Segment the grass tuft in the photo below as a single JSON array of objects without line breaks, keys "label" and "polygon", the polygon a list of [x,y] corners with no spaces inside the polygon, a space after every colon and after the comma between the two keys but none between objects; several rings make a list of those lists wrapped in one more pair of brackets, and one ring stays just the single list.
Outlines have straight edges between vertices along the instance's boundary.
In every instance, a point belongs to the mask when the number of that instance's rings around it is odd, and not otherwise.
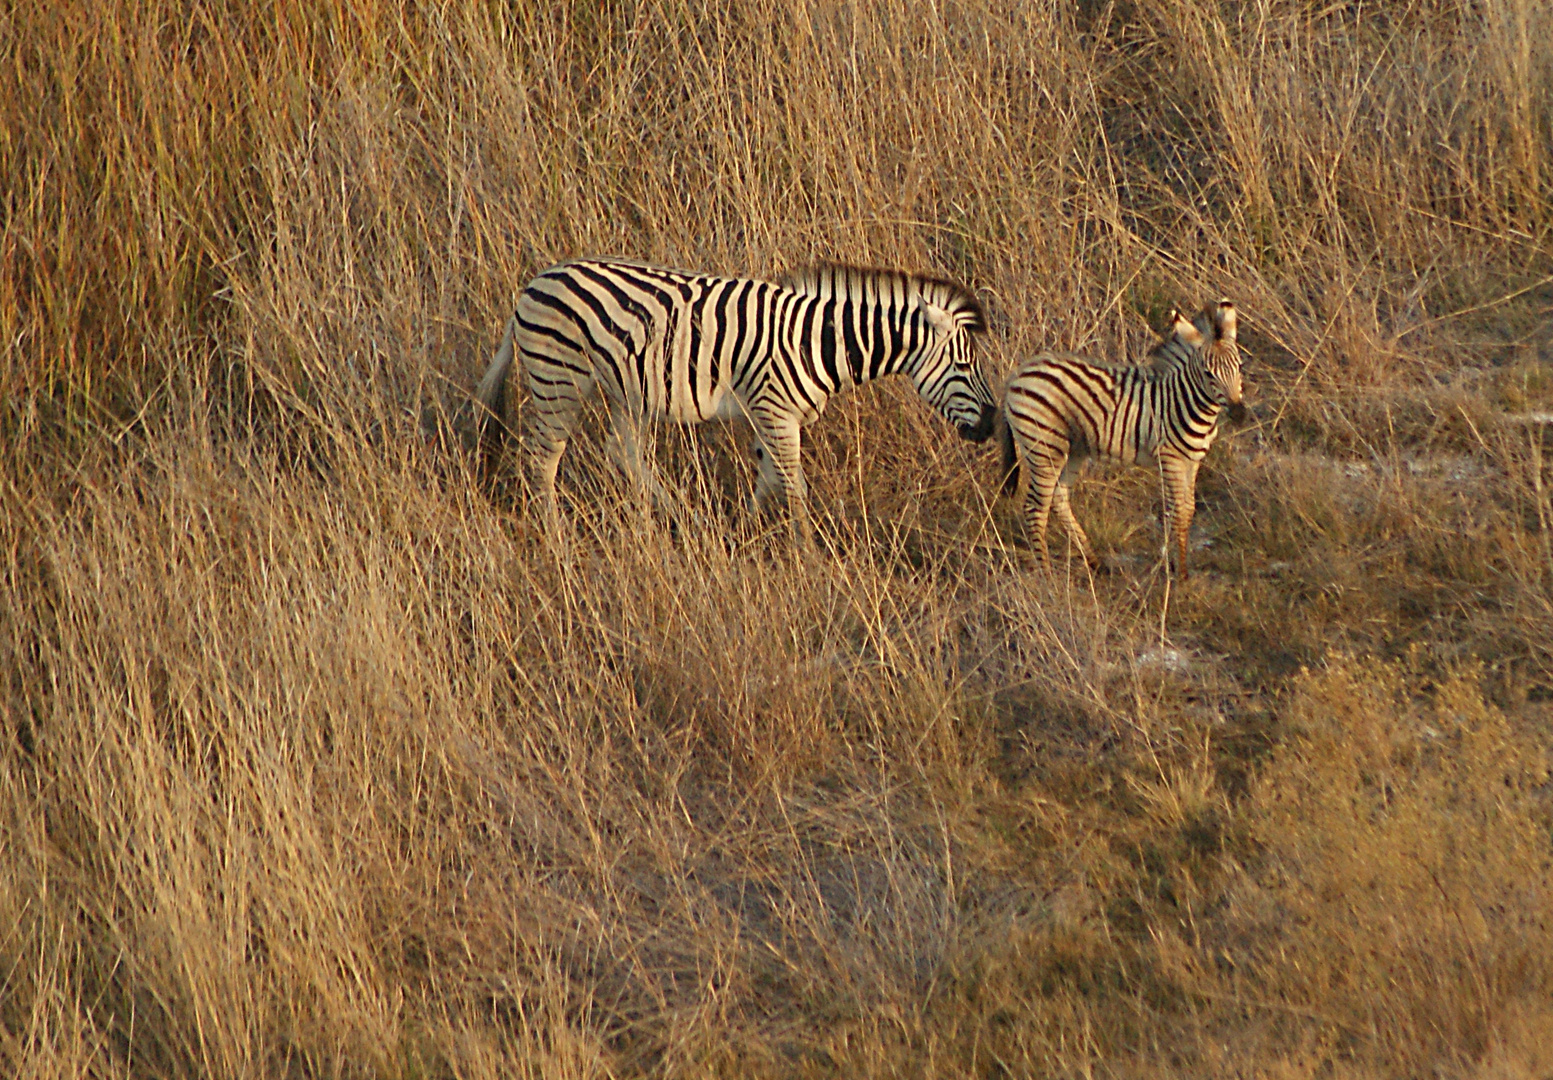
[{"label": "grass tuft", "polygon": [[[1553,340],[1544,326],[1553,291],[1553,36],[1542,4],[1089,4],[1049,11],[993,0],[874,5],[642,3],[497,6],[114,1],[14,6],[0,20],[0,1073],[21,1077],[1199,1076],[1539,1077],[1553,1068],[1549,865],[1553,865]],[[1039,348],[1139,357],[1164,311],[1229,295],[1243,311],[1249,418],[1206,461],[1187,586],[1162,574],[1157,483],[1140,471],[1094,469],[1075,494],[1109,569],[1038,575],[989,455],[954,438],[904,384],[839,398],[805,437],[819,555],[796,556],[781,515],[751,520],[745,429],[658,433],[655,460],[684,505],[674,518],[638,507],[588,429],[562,460],[565,542],[546,542],[509,461],[487,482],[457,444],[461,412],[525,281],[551,261],[591,252],[760,276],[827,258],[949,276],[974,287],[993,321],[984,358],[994,375]]]}]

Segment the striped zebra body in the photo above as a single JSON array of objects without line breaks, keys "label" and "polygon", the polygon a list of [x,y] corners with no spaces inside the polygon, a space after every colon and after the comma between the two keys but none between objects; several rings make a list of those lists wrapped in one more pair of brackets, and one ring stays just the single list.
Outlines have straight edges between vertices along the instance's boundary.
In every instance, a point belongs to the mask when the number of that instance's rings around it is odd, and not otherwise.
[{"label": "striped zebra body", "polygon": [[639,437],[644,422],[662,418],[686,424],[745,416],[755,428],[760,468],[752,504],[761,506],[773,492],[786,492],[800,533],[806,530],[806,486],[799,460],[800,428],[820,416],[830,396],[877,377],[908,373],[924,398],[968,438],[979,442],[991,434],[997,405],[975,361],[974,340],[986,323],[975,296],[953,283],[903,273],[827,266],[790,275],[779,283],[709,276],[612,259],[590,258],[563,263],[537,274],[521,295],[503,341],[477,392],[488,431],[500,435],[514,406],[507,387],[513,361],[520,361],[531,396],[523,448],[547,517],[554,517],[557,466],[588,397],[598,388],[609,402],[611,417],[611,455],[627,474],[660,499],[664,492],[643,460]]},{"label": "striped zebra body", "polygon": [[1026,360],[1009,379],[1004,396],[1005,423],[1001,429],[1006,491],[1014,492],[1021,463],[1028,473],[1025,501],[1027,530],[1044,566],[1051,564],[1046,537],[1049,514],[1053,507],[1083,557],[1093,565],[1088,540],[1071,511],[1070,490],[1085,457],[1098,456],[1159,468],[1164,481],[1167,532],[1176,542],[1179,575],[1185,579],[1188,532],[1195,509],[1195,480],[1200,464],[1216,437],[1221,410],[1241,406],[1242,388],[1234,305],[1225,300],[1206,308],[1194,322],[1174,312],[1169,336],[1155,348],[1147,365],[1135,366],[1105,363],[1077,356],[1047,353]]}]

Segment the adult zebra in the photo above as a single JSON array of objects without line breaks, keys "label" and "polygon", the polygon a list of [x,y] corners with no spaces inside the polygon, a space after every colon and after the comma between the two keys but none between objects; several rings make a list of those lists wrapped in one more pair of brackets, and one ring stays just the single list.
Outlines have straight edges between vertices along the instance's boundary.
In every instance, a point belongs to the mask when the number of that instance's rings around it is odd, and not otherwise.
[{"label": "adult zebra", "polygon": [[1070,507],[1070,488],[1086,456],[1103,456],[1160,468],[1164,480],[1167,533],[1173,532],[1178,552],[1178,573],[1185,580],[1188,532],[1195,508],[1195,480],[1200,464],[1216,437],[1220,412],[1227,407],[1241,407],[1242,387],[1235,306],[1227,299],[1204,309],[1194,322],[1172,311],[1170,334],[1151,352],[1151,364],[1140,366],[1107,363],[1073,355],[1046,353],[1025,361],[1008,380],[1004,396],[1005,423],[1000,428],[1007,494],[1016,492],[1021,462],[1029,472],[1025,501],[1027,531],[1044,567],[1051,563],[1045,534],[1052,505],[1084,559],[1093,564],[1088,542]]},{"label": "adult zebra", "polygon": [[753,424],[760,466],[752,503],[758,509],[772,493],[785,490],[799,534],[807,534],[806,485],[800,462],[800,429],[821,414],[830,396],[883,375],[909,374],[920,394],[967,438],[979,442],[991,435],[998,407],[974,358],[975,335],[985,330],[985,316],[973,293],[946,280],[899,272],[828,265],[792,273],[778,283],[710,276],[610,258],[584,258],[559,264],[538,274],[522,292],[499,349],[478,388],[482,434],[503,434],[514,406],[507,388],[514,358],[521,360],[531,397],[524,447],[548,522],[554,520],[557,465],[595,385],[605,393],[611,412],[611,456],[639,484],[661,497],[662,489],[643,461],[639,433],[644,421],[661,417],[686,424],[745,416]]}]

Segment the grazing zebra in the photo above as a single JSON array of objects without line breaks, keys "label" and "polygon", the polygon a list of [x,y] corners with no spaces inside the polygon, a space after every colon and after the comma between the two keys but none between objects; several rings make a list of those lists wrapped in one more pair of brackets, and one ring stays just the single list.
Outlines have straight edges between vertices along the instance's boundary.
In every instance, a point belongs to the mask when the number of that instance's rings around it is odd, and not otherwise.
[{"label": "grazing zebra", "polygon": [[786,491],[799,535],[807,536],[806,485],[800,462],[800,428],[822,414],[829,396],[883,375],[908,374],[921,395],[968,439],[980,442],[991,434],[998,411],[974,356],[975,335],[985,329],[985,316],[973,293],[947,281],[893,271],[824,266],[790,274],[779,283],[708,276],[607,258],[568,261],[539,273],[524,290],[498,350],[478,389],[482,432],[500,438],[514,404],[507,388],[512,361],[520,357],[531,397],[524,446],[548,522],[555,520],[555,477],[560,458],[578,423],[583,403],[597,385],[607,397],[611,415],[610,456],[641,486],[660,497],[663,490],[644,463],[638,434],[645,421],[661,417],[687,424],[745,416],[754,426],[759,471],[751,506],[759,509],[773,491]]},{"label": "grazing zebra", "polygon": [[1185,580],[1188,530],[1195,510],[1195,481],[1199,465],[1216,437],[1219,414],[1226,407],[1242,409],[1241,365],[1236,338],[1237,309],[1226,299],[1205,309],[1194,322],[1173,311],[1170,335],[1151,352],[1151,364],[1140,366],[1106,363],[1072,355],[1043,353],[1024,362],[1009,379],[1004,395],[1005,422],[1001,427],[1005,493],[1016,491],[1021,461],[1029,473],[1025,500],[1027,531],[1044,567],[1051,563],[1045,534],[1052,505],[1082,556],[1093,565],[1087,538],[1070,510],[1070,488],[1086,456],[1103,456],[1160,468],[1164,479],[1167,534],[1172,530],[1178,552],[1178,573]]}]

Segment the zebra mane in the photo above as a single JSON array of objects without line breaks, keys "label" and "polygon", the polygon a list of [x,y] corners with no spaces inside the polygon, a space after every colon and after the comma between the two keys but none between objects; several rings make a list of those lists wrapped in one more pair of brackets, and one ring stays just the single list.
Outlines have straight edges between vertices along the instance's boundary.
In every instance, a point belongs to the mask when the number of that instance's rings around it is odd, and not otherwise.
[{"label": "zebra mane", "polygon": [[968,288],[947,279],[889,269],[858,267],[834,263],[821,263],[814,266],[790,271],[778,278],[778,285],[806,295],[844,298],[858,300],[888,296],[898,291],[906,296],[917,295],[927,302],[960,316],[970,313],[971,317],[963,321],[964,328],[972,332],[984,332],[987,328],[987,319],[980,301]]}]

